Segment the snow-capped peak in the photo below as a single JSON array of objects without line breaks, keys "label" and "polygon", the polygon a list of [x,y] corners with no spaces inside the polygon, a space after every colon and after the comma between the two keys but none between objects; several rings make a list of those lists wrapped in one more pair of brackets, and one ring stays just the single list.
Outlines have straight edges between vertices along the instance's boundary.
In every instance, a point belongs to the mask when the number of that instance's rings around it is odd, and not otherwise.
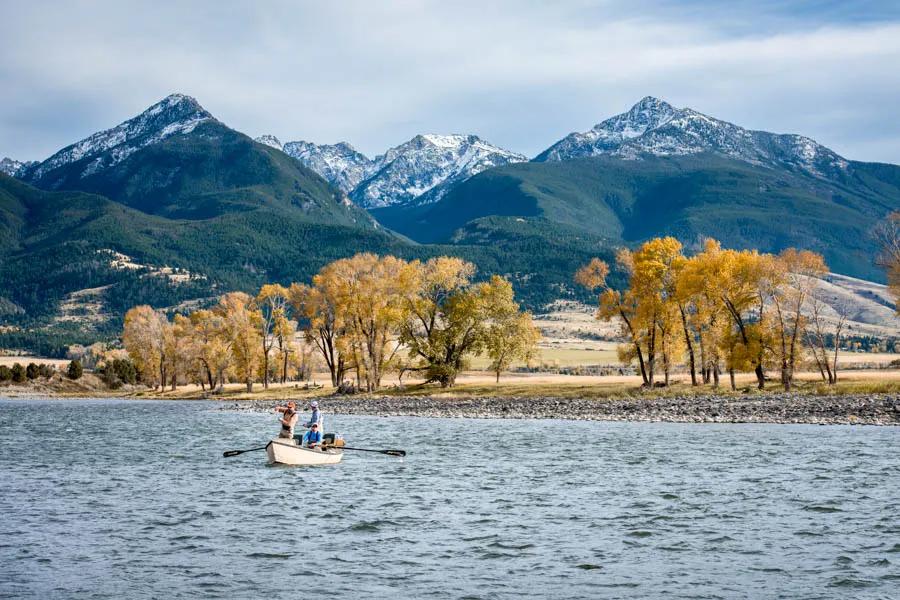
[{"label": "snow-capped peak", "polygon": [[278,138],[273,135],[267,134],[255,138],[255,141],[274,148],[279,150],[283,150],[283,145]]},{"label": "snow-capped peak", "polygon": [[402,204],[435,202],[440,199],[451,186],[488,168],[527,160],[525,157],[490,144],[475,135],[449,134],[421,134],[375,158],[371,174],[353,190],[351,197],[362,206],[371,208]]},{"label": "snow-capped peak", "polygon": [[664,101],[647,96],[626,112],[601,122],[587,132],[570,134],[539,155],[535,160],[542,161],[564,160],[605,154],[638,160],[643,155],[666,156],[688,155],[710,152],[758,165],[787,167],[800,170],[817,177],[847,168],[848,162],[829,149],[803,136],[748,130],[688,108],[676,108]]},{"label": "snow-capped peak", "polygon": [[61,150],[43,162],[29,169],[24,173],[27,178],[33,181],[62,166],[92,158],[83,165],[81,176],[85,177],[117,164],[139,149],[178,134],[191,133],[199,124],[214,119],[193,97],[176,93],[168,96],[136,116],[111,129],[99,132]]},{"label": "snow-capped peak", "polygon": [[22,169],[34,163],[26,163],[6,157],[0,160],[0,172],[1,172],[11,177],[16,177]]},{"label": "snow-capped peak", "polygon": [[371,160],[348,143],[342,142],[331,145],[319,145],[304,141],[295,141],[284,144],[282,150],[300,162],[308,168],[316,172],[343,192],[348,193],[360,183],[371,171],[373,164]]}]

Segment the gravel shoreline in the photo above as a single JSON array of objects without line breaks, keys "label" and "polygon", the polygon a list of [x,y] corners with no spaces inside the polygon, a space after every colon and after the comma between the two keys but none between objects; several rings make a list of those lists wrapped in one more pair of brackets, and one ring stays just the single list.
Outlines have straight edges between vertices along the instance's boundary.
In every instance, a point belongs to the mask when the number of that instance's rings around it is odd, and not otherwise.
[{"label": "gravel shoreline", "polygon": [[[882,425],[900,425],[900,395],[862,395],[816,396],[786,393],[731,397],[711,395],[662,398],[580,399],[545,397],[494,397],[334,396],[319,399],[324,413],[381,416],[410,416],[440,418],[559,419],[582,420],[716,423],[847,424]],[[223,410],[270,410],[279,403],[271,401],[226,402]]]}]

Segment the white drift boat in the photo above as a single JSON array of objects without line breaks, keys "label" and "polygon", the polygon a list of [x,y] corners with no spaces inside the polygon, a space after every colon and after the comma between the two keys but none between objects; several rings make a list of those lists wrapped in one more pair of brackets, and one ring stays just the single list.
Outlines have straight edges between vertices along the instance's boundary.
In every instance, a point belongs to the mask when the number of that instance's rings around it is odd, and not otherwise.
[{"label": "white drift boat", "polygon": [[283,438],[277,438],[270,441],[265,447],[269,464],[279,464],[297,466],[307,466],[337,464],[342,460],[343,451],[337,448],[330,448],[326,450],[305,448],[297,445],[294,440]]}]

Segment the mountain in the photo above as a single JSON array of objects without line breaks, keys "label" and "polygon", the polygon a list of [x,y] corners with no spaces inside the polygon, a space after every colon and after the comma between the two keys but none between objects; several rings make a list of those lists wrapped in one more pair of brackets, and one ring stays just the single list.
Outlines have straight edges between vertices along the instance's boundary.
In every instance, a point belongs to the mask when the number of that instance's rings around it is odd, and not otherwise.
[{"label": "mountain", "polygon": [[26,347],[52,353],[58,345],[102,339],[117,332],[124,312],[132,306],[145,303],[158,307],[174,307],[183,302],[203,302],[229,290],[255,291],[263,282],[308,280],[324,263],[362,251],[403,254],[411,244],[376,228],[308,221],[297,211],[260,208],[256,210],[223,214],[203,220],[174,219],[137,210],[99,195],[73,191],[45,191],[0,174],[0,326],[0,347]]},{"label": "mountain", "polygon": [[41,183],[43,188],[62,188],[66,180],[60,176],[70,176],[70,171],[64,168],[74,165],[81,167],[77,175],[84,179],[117,165],[141,148],[160,142],[174,135],[191,133],[200,123],[214,121],[213,117],[192,98],[181,94],[172,94],[134,118],[128,120],[113,128],[98,132],[61,150],[46,160],[30,167],[22,174],[22,178],[33,183]]},{"label": "mountain", "polygon": [[373,208],[397,205],[424,204],[437,201],[454,185],[486,169],[527,160],[523,156],[492,145],[474,135],[443,135],[427,134],[417,136],[377,157],[366,179],[353,189],[351,197],[358,205],[368,208]]},{"label": "mountain", "polygon": [[676,108],[664,101],[648,96],[636,104],[628,111],[599,123],[587,132],[570,134],[537,156],[534,161],[558,161],[602,155],[609,155],[632,159],[647,155],[654,156],[681,156],[711,153],[756,165],[788,169],[815,176],[839,176],[849,168],[849,162],[831,150],[804,136],[748,130],[736,125],[713,118],[688,108]]},{"label": "mountain", "polygon": [[60,150],[48,159],[19,171],[17,179],[0,174],[0,347],[27,348],[54,355],[66,344],[90,342],[117,334],[126,309],[144,303],[173,310],[209,302],[225,290],[255,291],[264,282],[308,281],[325,263],[360,252],[388,253],[414,260],[450,253],[476,262],[481,273],[504,273],[514,281],[522,301],[532,307],[554,299],[574,268],[597,251],[596,245],[559,240],[551,245],[536,231],[481,246],[479,242],[429,246],[419,245],[380,227],[365,210],[352,203],[344,193],[276,147],[273,138],[257,142],[219,122],[190,97],[174,94],[132,119]]},{"label": "mountain", "polygon": [[255,141],[273,148],[283,151],[283,145],[278,138],[272,135],[267,134],[259,137],[255,138]]},{"label": "mountain", "polygon": [[[560,159],[574,151],[575,145],[559,146],[539,162],[509,165],[485,171],[455,186],[436,204],[412,208],[392,207],[371,211],[381,223],[422,243],[470,242],[473,225],[484,227],[485,220],[522,221],[556,225],[603,239],[606,246],[633,245],[656,235],[674,235],[693,250],[705,236],[718,238],[727,246],[776,252],[793,245],[822,253],[834,272],[880,281],[885,275],[872,259],[878,251],[871,231],[891,211],[900,209],[900,170],[899,166],[846,161],[833,170],[802,168],[797,162],[749,160],[713,150],[660,155],[649,152],[622,155],[614,150],[579,158]],[[629,126],[620,125],[619,130],[633,134],[641,121],[651,130],[658,117],[645,112]],[[598,136],[584,152],[594,152],[599,145]]]},{"label": "mountain", "polygon": [[13,177],[15,177],[22,169],[35,164],[30,162],[26,163],[5,157],[0,162],[0,173]]},{"label": "mountain", "polygon": [[95,193],[150,214],[183,219],[206,219],[227,214],[265,209],[289,213],[291,218],[312,222],[370,227],[376,226],[369,216],[350,202],[318,175],[277,150],[253,140],[218,121],[192,98],[179,94],[173,94],[131,119],[111,129],[97,133],[58,152],[46,160],[21,171],[17,177],[39,188],[49,190],[74,190]]},{"label": "mountain", "polygon": [[348,194],[363,180],[370,174],[374,167],[373,161],[353,148],[350,144],[342,142],[332,145],[318,145],[303,141],[287,142],[282,148],[285,153],[301,162],[305,166],[317,173],[343,192]]},{"label": "mountain", "polygon": [[[691,251],[708,235],[729,246],[777,251],[791,245],[820,251],[836,273],[877,280],[884,276],[871,262],[876,250],[870,231],[889,211],[900,209],[900,166],[849,161],[805,138],[754,132],[649,98],[586,133],[566,137],[532,162],[470,136],[419,136],[371,161],[347,145],[317,146],[303,142],[280,143],[273,135],[252,139],[227,127],[187,96],[175,94],[120,125],[62,149],[47,160],[18,169],[16,179],[0,173],[0,346],[51,352],[68,343],[83,343],[114,336],[126,309],[141,302],[173,310],[205,304],[226,290],[254,291],[263,282],[307,281],[325,263],[363,251],[392,254],[412,260],[452,254],[475,262],[481,274],[499,273],[510,278],[521,301],[532,310],[559,298],[589,298],[572,284],[572,273],[594,255],[611,261],[615,250],[664,233],[678,236]],[[358,203],[369,202],[381,226],[339,187],[351,188],[347,160],[363,175],[350,194]]]},{"label": "mountain", "polygon": [[0,162],[0,172],[8,176],[14,177],[18,171],[22,169],[23,163],[19,161],[4,157]]}]

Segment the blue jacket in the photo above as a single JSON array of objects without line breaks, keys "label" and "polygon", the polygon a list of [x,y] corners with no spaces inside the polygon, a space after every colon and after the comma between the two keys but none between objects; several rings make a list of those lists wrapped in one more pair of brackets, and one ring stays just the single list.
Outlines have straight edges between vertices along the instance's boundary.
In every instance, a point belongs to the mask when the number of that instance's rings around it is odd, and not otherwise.
[{"label": "blue jacket", "polygon": [[322,436],[321,432],[315,431],[315,432],[310,430],[305,433],[302,440],[302,445],[307,446],[312,443],[317,444],[321,442]]},{"label": "blue jacket", "polygon": [[320,414],[318,408],[313,410],[313,411],[309,421],[304,425],[308,428],[314,423],[319,423],[321,428],[320,418],[321,420]]}]

